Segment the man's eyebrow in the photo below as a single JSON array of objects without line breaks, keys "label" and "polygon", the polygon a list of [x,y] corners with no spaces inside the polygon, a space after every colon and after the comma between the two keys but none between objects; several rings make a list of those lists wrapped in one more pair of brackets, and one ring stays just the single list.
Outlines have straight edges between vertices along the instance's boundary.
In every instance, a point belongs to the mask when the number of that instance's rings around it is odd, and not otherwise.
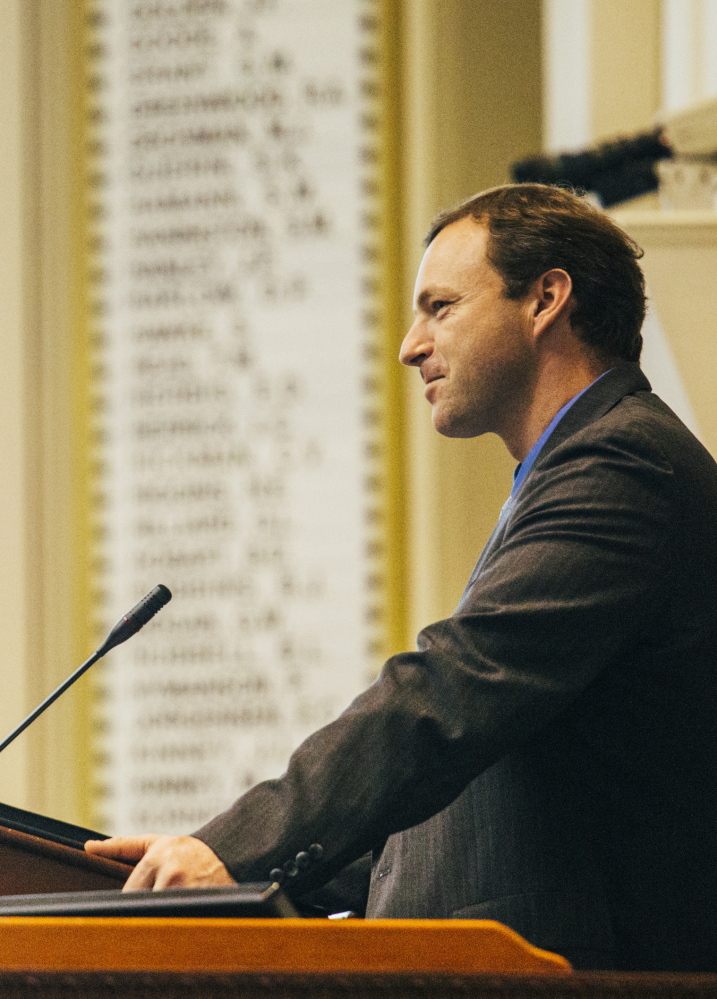
[{"label": "man's eyebrow", "polygon": [[425,306],[429,300],[437,298],[451,300],[455,299],[456,295],[455,291],[451,291],[439,287],[426,289],[422,291],[416,300],[416,309],[421,308]]}]

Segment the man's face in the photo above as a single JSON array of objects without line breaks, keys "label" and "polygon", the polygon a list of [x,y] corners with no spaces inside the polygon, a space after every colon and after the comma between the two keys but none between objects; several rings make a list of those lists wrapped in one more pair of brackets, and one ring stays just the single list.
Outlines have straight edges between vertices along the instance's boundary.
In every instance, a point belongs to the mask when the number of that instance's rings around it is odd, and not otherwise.
[{"label": "man's face", "polygon": [[471,218],[464,218],[442,230],[427,249],[417,275],[414,300],[415,320],[403,342],[400,353],[402,363],[420,368],[435,429],[447,437],[470,437],[493,431],[502,436],[520,420],[528,401],[535,365],[531,317],[532,301],[530,296],[512,302],[504,297],[504,280],[486,258],[488,230]]}]

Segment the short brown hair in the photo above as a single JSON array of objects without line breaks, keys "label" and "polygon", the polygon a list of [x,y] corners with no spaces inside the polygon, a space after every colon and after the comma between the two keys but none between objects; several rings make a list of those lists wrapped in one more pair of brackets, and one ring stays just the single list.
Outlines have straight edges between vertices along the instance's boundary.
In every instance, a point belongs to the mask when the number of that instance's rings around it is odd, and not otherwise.
[{"label": "short brown hair", "polygon": [[571,323],[584,343],[602,359],[619,358],[630,361],[639,361],[642,344],[641,329],[645,312],[644,277],[637,261],[644,253],[613,221],[584,198],[563,187],[526,183],[492,188],[437,216],[426,238],[427,245],[447,226],[465,217],[471,217],[487,227],[490,236],[487,253],[488,259],[504,279],[506,297],[516,300],[527,293],[532,282],[551,268],[564,269],[571,276],[576,306],[571,316]]}]

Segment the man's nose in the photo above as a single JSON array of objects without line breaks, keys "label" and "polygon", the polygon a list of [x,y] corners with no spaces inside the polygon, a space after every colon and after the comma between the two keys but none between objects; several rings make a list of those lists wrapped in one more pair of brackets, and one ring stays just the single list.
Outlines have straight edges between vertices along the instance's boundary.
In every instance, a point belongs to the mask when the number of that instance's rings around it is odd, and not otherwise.
[{"label": "man's nose", "polygon": [[410,366],[420,366],[434,351],[424,323],[416,319],[407,333],[400,348],[399,359],[402,364]]}]

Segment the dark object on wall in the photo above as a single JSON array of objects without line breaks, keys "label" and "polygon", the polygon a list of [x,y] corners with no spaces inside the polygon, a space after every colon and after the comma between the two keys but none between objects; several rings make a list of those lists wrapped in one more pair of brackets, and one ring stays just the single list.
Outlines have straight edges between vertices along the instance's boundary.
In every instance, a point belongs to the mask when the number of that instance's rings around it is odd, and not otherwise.
[{"label": "dark object on wall", "polygon": [[516,183],[527,182],[550,184],[566,184],[596,194],[603,206],[607,208],[626,200],[656,190],[659,184],[655,165],[658,160],[672,157],[673,151],[659,128],[649,132],[601,144],[592,149],[555,156],[535,156],[513,164],[510,171]]}]

